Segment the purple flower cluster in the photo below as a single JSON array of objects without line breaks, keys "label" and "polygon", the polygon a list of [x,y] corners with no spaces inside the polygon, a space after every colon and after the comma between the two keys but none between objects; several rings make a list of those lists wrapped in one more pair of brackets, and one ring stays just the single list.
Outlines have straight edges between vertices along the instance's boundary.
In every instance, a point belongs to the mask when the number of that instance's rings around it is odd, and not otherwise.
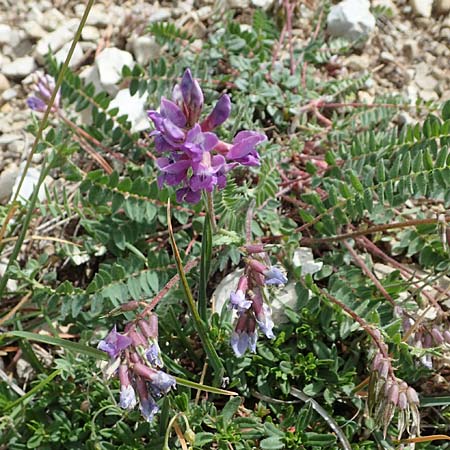
[{"label": "purple flower cluster", "polygon": [[122,408],[130,410],[134,408],[139,401],[140,412],[147,421],[152,421],[159,408],[154,398],[159,397],[169,392],[176,384],[175,378],[161,370],[163,365],[158,342],[158,322],[156,314],[151,314],[147,320],[141,319],[135,324],[127,324],[125,334],[118,333],[115,327],[98,345],[99,349],[106,352],[111,358],[111,366],[117,368],[120,382],[120,399],[119,404]]},{"label": "purple flower cluster", "polygon": [[[47,75],[39,75],[34,85],[34,92],[32,96],[28,97],[27,102],[28,107],[34,111],[43,112],[47,109],[47,106],[55,88],[55,80],[51,75],[45,74]],[[54,112],[58,110],[60,104],[61,96],[59,89],[58,91],[51,109]]]},{"label": "purple flower cluster", "polygon": [[287,278],[280,269],[272,266],[269,267],[256,259],[252,258],[246,260],[246,265],[243,276],[239,280],[237,288],[235,292],[231,293],[229,303],[230,308],[237,310],[238,316],[237,322],[231,337],[231,346],[237,357],[243,356],[247,349],[254,353],[256,352],[257,335],[256,324],[268,339],[272,339],[275,337],[273,331],[274,323],[272,319],[270,306],[264,301],[264,291],[263,289],[265,285],[273,285],[278,286],[287,283]]},{"label": "purple flower cluster", "polygon": [[228,119],[231,109],[231,101],[226,93],[220,98],[211,112],[204,120],[200,122],[204,99],[202,91],[197,81],[193,78],[188,68],[182,78],[181,83],[174,88],[172,101],[162,97],[159,111],[153,110],[147,112],[155,127],[151,134],[154,138],[156,151],[161,155],[156,161],[161,173],[157,180],[160,188],[165,184],[169,186],[177,186],[177,201],[196,203],[200,200],[202,191],[211,192],[216,188],[223,189],[226,184],[226,173],[238,165],[255,166],[260,164],[256,146],[267,139],[265,135],[252,131],[241,131],[234,138],[232,144],[221,141],[212,131]]}]

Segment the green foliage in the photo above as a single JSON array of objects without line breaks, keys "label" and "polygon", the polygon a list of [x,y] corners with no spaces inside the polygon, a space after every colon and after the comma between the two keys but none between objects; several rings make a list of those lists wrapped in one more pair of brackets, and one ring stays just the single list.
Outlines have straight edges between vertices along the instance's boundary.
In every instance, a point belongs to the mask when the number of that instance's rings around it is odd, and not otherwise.
[{"label": "green foliage", "polygon": [[[61,87],[65,115],[94,139],[89,145],[113,167],[111,174],[97,166],[68,120],[48,129],[37,150],[48,155],[49,171],[61,182],[48,190],[32,215],[36,220],[35,236],[19,260],[12,262],[10,274],[18,289],[6,293],[6,309],[26,298],[27,308],[19,308],[11,318],[2,309],[2,327],[17,334],[2,336],[0,343],[10,350],[22,337],[21,351],[36,373],[24,401],[6,382],[0,385],[0,408],[5,411],[0,442],[9,448],[161,449],[171,417],[182,412],[196,436],[193,449],[337,449],[342,445],[326,417],[331,417],[355,449],[396,448],[390,437],[397,434],[394,420],[385,439],[364,415],[363,382],[369,374],[374,344],[356,321],[325,294],[333,296],[366,323],[378,329],[388,345],[397,374],[416,387],[424,386],[433,374],[422,362],[425,355],[439,357],[439,350],[418,348],[411,340],[403,342],[404,332],[398,312],[378,289],[380,284],[396,305],[415,318],[426,307],[430,290],[449,272],[448,244],[443,241],[443,226],[434,219],[450,205],[450,101],[415,124],[398,128],[394,120],[403,103],[399,97],[377,98],[372,106],[353,103],[371,75],[345,79],[328,76],[327,64],[332,56],[349,53],[351,46],[341,40],[328,40],[322,31],[302,48],[293,48],[297,68],[292,74],[290,61],[277,55],[272,65],[273,49],[281,31],[278,23],[260,10],[253,12],[252,27],[244,27],[230,15],[213,28],[200,53],[192,49],[194,37],[170,23],[154,23],[147,29],[163,47],[163,57],[145,67],[123,68],[122,80],[132,93],[147,93],[149,108],[156,108],[162,95],[168,96],[184,68],[190,66],[205,92],[205,113],[224,90],[232,95],[232,116],[216,133],[227,142],[241,129],[265,129],[270,141],[260,147],[262,164],[256,168],[239,168],[229,173],[227,187],[213,194],[219,229],[214,234],[201,205],[176,204],[173,188],[157,188],[156,152],[147,135],[132,132],[129,120],[110,107],[111,98],[69,70]],[[240,394],[230,399],[213,394],[198,396],[195,388],[179,384],[176,392],[158,401],[162,412],[151,425],[142,421],[138,411],[125,412],[117,406],[118,382],[104,383],[99,362],[77,353],[85,345],[95,346],[115,323],[120,330],[136,313],[117,310],[132,299],[148,304],[164,291],[156,310],[160,323],[159,342],[167,369],[176,376],[210,385],[217,375],[210,365],[225,366],[225,387]],[[246,217],[252,210],[251,238],[271,245],[272,263],[281,263],[289,270],[290,294],[272,287],[268,293],[276,311],[275,340],[260,339],[256,352],[237,360],[228,346],[232,327],[229,310],[211,310],[216,287],[224,277],[242,265],[242,247],[246,242]],[[378,226],[385,227],[367,234],[371,243],[397,263],[376,285],[353,259],[337,235]],[[202,328],[212,348],[205,348],[198,336],[198,324],[182,301],[184,293],[178,283],[165,292],[166,283],[178,273],[169,239],[166,205],[170,198],[172,206],[172,227],[183,265],[197,263],[186,275],[189,289],[200,306]],[[423,406],[434,406],[423,415],[432,433],[447,433],[449,401],[441,391],[437,399],[426,398]],[[293,262],[301,239],[306,239],[322,269],[312,274]],[[373,271],[375,262],[387,262],[356,241],[347,240],[358,252],[367,267]],[[413,219],[433,219],[432,223],[390,230],[389,224]],[[20,221],[9,222],[1,250],[18,235]],[[63,330],[75,341],[56,352],[53,347]],[[291,395],[294,387],[316,401],[324,411]],[[37,345],[26,332],[42,330],[46,332]],[[421,449],[447,449],[446,444],[422,444]],[[50,354],[50,368],[40,359],[43,350]],[[180,448],[174,432],[169,439],[171,448]],[[60,69],[49,59],[49,71],[55,76]],[[26,205],[18,207],[19,218],[28,213]],[[51,250],[40,244],[50,236]],[[212,362],[208,355],[218,353],[220,360]],[[282,303],[283,294],[292,299],[287,306]],[[58,383],[48,380],[58,370]],[[185,432],[187,426],[181,419],[178,426]],[[8,213],[2,206],[0,216],[3,220]],[[35,123],[28,128],[36,134]]]}]

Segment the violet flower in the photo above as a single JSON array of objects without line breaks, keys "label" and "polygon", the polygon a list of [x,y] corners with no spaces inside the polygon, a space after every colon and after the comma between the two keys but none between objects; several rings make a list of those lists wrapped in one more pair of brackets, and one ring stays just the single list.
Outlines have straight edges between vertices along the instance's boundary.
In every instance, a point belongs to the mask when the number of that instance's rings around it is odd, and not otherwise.
[{"label": "violet flower", "polygon": [[129,337],[121,334],[116,331],[116,326],[110,331],[110,332],[105,339],[100,341],[97,348],[107,353],[113,359],[117,358],[122,351],[129,347],[132,343],[132,339]]},{"label": "violet flower", "polygon": [[134,389],[131,384],[128,372],[128,368],[126,364],[121,364],[118,371],[119,372],[120,388],[120,399],[119,404],[121,408],[129,410],[133,409],[136,405],[137,401]]},{"label": "violet flower", "polygon": [[265,284],[270,285],[279,285],[286,284],[288,280],[281,270],[273,266],[264,272],[264,276],[266,277]]},{"label": "violet flower", "polygon": [[263,302],[263,297],[260,289],[256,288],[252,303],[252,309],[253,309],[256,321],[261,330],[266,336],[269,339],[273,339],[275,336],[273,332],[274,323],[272,319],[270,306]]},{"label": "violet flower", "polygon": [[242,357],[248,349],[252,352],[256,354],[256,344],[258,335],[255,330],[256,328],[256,323],[254,317],[250,313],[244,312],[240,315],[234,331],[232,334],[230,344],[237,357]]},{"label": "violet flower", "polygon": [[231,144],[220,141],[213,130],[225,122],[230,115],[231,103],[229,96],[225,94],[220,98],[211,112],[203,121],[199,123],[204,101],[203,93],[198,83],[192,76],[188,68],[182,78],[180,85],[176,85],[173,91],[172,101],[162,97],[159,111],[153,110],[147,112],[156,129],[149,134],[154,137],[156,151],[161,155],[155,162],[161,173],[158,177],[158,185],[161,189],[165,185],[177,187],[176,194],[178,202],[187,201],[194,204],[200,200],[202,191],[212,193],[215,188],[222,189],[226,186],[226,173],[238,165],[259,166],[259,155],[255,147],[266,139],[265,135],[251,131],[242,131],[238,133]]},{"label": "violet flower", "polygon": [[[47,74],[39,76],[34,86],[34,91],[32,96],[27,99],[27,104],[29,108],[35,111],[41,112],[45,112],[52,95],[55,88],[55,81],[53,77]],[[61,96],[59,89],[50,110],[54,112],[58,110],[60,104]]]},{"label": "violet flower", "polygon": [[155,414],[159,412],[159,408],[155,401],[149,393],[148,389],[147,384],[141,377],[136,377],[136,383],[139,399],[139,405],[142,416],[149,422],[152,422]]}]

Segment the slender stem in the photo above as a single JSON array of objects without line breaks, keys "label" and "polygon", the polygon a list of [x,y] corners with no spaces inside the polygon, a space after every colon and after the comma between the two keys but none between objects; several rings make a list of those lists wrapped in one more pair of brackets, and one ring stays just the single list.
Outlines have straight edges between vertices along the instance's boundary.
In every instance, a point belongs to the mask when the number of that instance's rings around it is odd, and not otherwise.
[{"label": "slender stem", "polygon": [[[324,238],[302,238],[300,241],[301,244],[314,244],[331,243],[331,242],[344,240],[355,237],[393,229],[410,227],[415,226],[439,223],[443,221],[437,218],[429,218],[425,219],[418,219],[407,221],[378,225],[364,229]],[[450,216],[444,219],[446,223],[450,222]]]},{"label": "slender stem", "polygon": [[343,241],[343,244],[351,255],[355,262],[370,279],[381,293],[394,308],[396,305],[393,299],[386,290],[379,280],[375,276],[362,259],[351,246],[347,241]]},{"label": "slender stem", "polygon": [[[58,91],[61,86],[64,76],[75,49],[76,45],[80,39],[82,30],[87,20],[91,8],[96,0],[88,0],[87,5],[66,58],[63,64],[51,96],[37,132],[36,136],[29,154],[21,177],[13,199],[10,205],[9,209],[13,209],[18,197],[34,155],[37,149],[39,141],[41,140],[44,128],[46,127],[48,118],[51,111]],[[34,191],[29,203],[27,213],[20,234],[7,265],[5,272],[0,282],[0,297],[1,299],[9,277],[9,269],[12,262],[17,260],[24,239],[27,233],[29,224],[31,220],[38,197],[38,193],[47,173],[47,168],[42,167],[39,179],[34,188]],[[7,217],[11,217],[8,213]]]},{"label": "slender stem", "polygon": [[211,192],[206,192],[206,196],[207,202],[206,200],[207,211],[208,211],[211,223],[211,226],[213,234],[217,232],[217,225],[214,207],[213,197],[213,193]]},{"label": "slender stem", "polygon": [[181,258],[175,239],[172,228],[170,206],[170,199],[167,206],[167,223],[169,231],[169,235],[172,248],[178,271],[185,295],[187,305],[194,322],[194,325],[210,361],[215,372],[214,383],[219,385],[225,370],[223,365],[208,335],[205,325],[200,316],[191,290],[188,283],[182,263]]}]

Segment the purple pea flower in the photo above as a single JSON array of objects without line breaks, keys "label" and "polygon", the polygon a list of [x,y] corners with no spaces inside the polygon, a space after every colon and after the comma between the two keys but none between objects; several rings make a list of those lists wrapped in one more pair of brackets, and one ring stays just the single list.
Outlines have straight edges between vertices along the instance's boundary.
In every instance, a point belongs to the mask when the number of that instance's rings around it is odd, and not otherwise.
[{"label": "purple pea flower", "polygon": [[256,324],[254,317],[248,312],[243,312],[240,316],[236,325],[236,327],[231,337],[231,346],[234,352],[237,357],[242,357],[245,353],[248,348],[252,353],[256,353],[256,343],[257,341]]},{"label": "purple pea flower", "polygon": [[266,277],[265,284],[270,285],[279,285],[286,284],[288,280],[281,270],[276,267],[273,266],[264,272],[264,276]]},{"label": "purple pea flower", "polygon": [[186,69],[182,78],[180,86],[182,96],[183,100],[185,113],[188,118],[188,123],[192,126],[197,122],[200,116],[203,105],[204,98],[203,93],[197,81],[192,76],[190,69]]},{"label": "purple pea flower", "polygon": [[139,397],[139,405],[142,416],[149,422],[152,422],[155,414],[159,412],[159,408],[155,401],[151,396],[148,391],[147,383],[140,377],[136,377],[136,385]]},{"label": "purple pea flower", "polygon": [[137,403],[136,395],[134,389],[131,384],[128,371],[128,366],[125,364],[121,364],[119,368],[120,392],[120,399],[119,404],[121,408],[129,410],[133,409]]},{"label": "purple pea flower", "polygon": [[267,140],[267,137],[263,134],[252,131],[242,131],[237,134],[233,140],[233,143],[226,156],[228,160],[234,161],[246,166],[259,166],[260,164],[258,151],[256,149],[257,145]]},{"label": "purple pea flower", "polygon": [[239,280],[236,292],[230,294],[230,301],[229,305],[230,309],[235,309],[241,312],[250,308],[252,304],[252,301],[246,298],[246,294],[248,286],[248,279],[246,276],[242,276]]},{"label": "purple pea flower", "polygon": [[273,339],[275,336],[273,332],[274,323],[272,319],[270,307],[263,301],[263,297],[260,289],[258,287],[255,291],[252,304],[252,308],[258,325],[261,330],[266,336],[269,339]]},{"label": "purple pea flower", "polygon": [[100,341],[97,348],[107,353],[113,359],[117,358],[122,351],[129,347],[132,343],[132,339],[129,337],[121,334],[116,331],[116,326],[110,331],[110,332],[105,339]]},{"label": "purple pea flower", "polygon": [[147,112],[156,129],[149,134],[154,137],[156,151],[161,154],[156,163],[161,172],[158,178],[158,185],[161,189],[165,184],[169,186],[177,186],[176,195],[178,202],[187,201],[194,204],[200,201],[202,191],[212,193],[216,187],[222,190],[226,185],[226,173],[240,164],[250,166],[259,165],[259,155],[255,146],[265,140],[265,136],[259,133],[248,131],[239,132],[231,145],[221,141],[212,131],[226,121],[230,114],[231,108],[230,97],[226,94],[222,95],[209,115],[199,124],[204,98],[203,93],[198,83],[192,76],[188,68],[184,73],[181,82],[173,88],[172,101],[162,97],[159,111],[153,110]]},{"label": "purple pea flower", "polygon": [[154,343],[150,345],[146,351],[145,355],[149,363],[154,367],[163,367],[163,363],[160,356],[160,349],[158,343]]},{"label": "purple pea flower", "polygon": [[162,371],[158,370],[152,369],[140,363],[134,363],[132,369],[135,373],[135,374],[150,382],[150,385],[155,392],[159,395],[163,393],[168,393],[171,388],[175,387],[176,383],[175,378],[169,375]]},{"label": "purple pea flower", "polygon": [[[27,99],[27,104],[32,110],[40,112],[45,112],[46,108],[55,88],[55,81],[53,77],[48,74],[39,76],[34,86],[34,91],[32,96]],[[58,89],[54,102],[50,111],[54,112],[58,110],[60,104],[61,96],[60,92]]]},{"label": "purple pea flower", "polygon": [[211,131],[219,126],[227,120],[231,112],[231,102],[230,97],[225,93],[218,101],[212,111],[207,117],[201,124],[202,131]]}]

